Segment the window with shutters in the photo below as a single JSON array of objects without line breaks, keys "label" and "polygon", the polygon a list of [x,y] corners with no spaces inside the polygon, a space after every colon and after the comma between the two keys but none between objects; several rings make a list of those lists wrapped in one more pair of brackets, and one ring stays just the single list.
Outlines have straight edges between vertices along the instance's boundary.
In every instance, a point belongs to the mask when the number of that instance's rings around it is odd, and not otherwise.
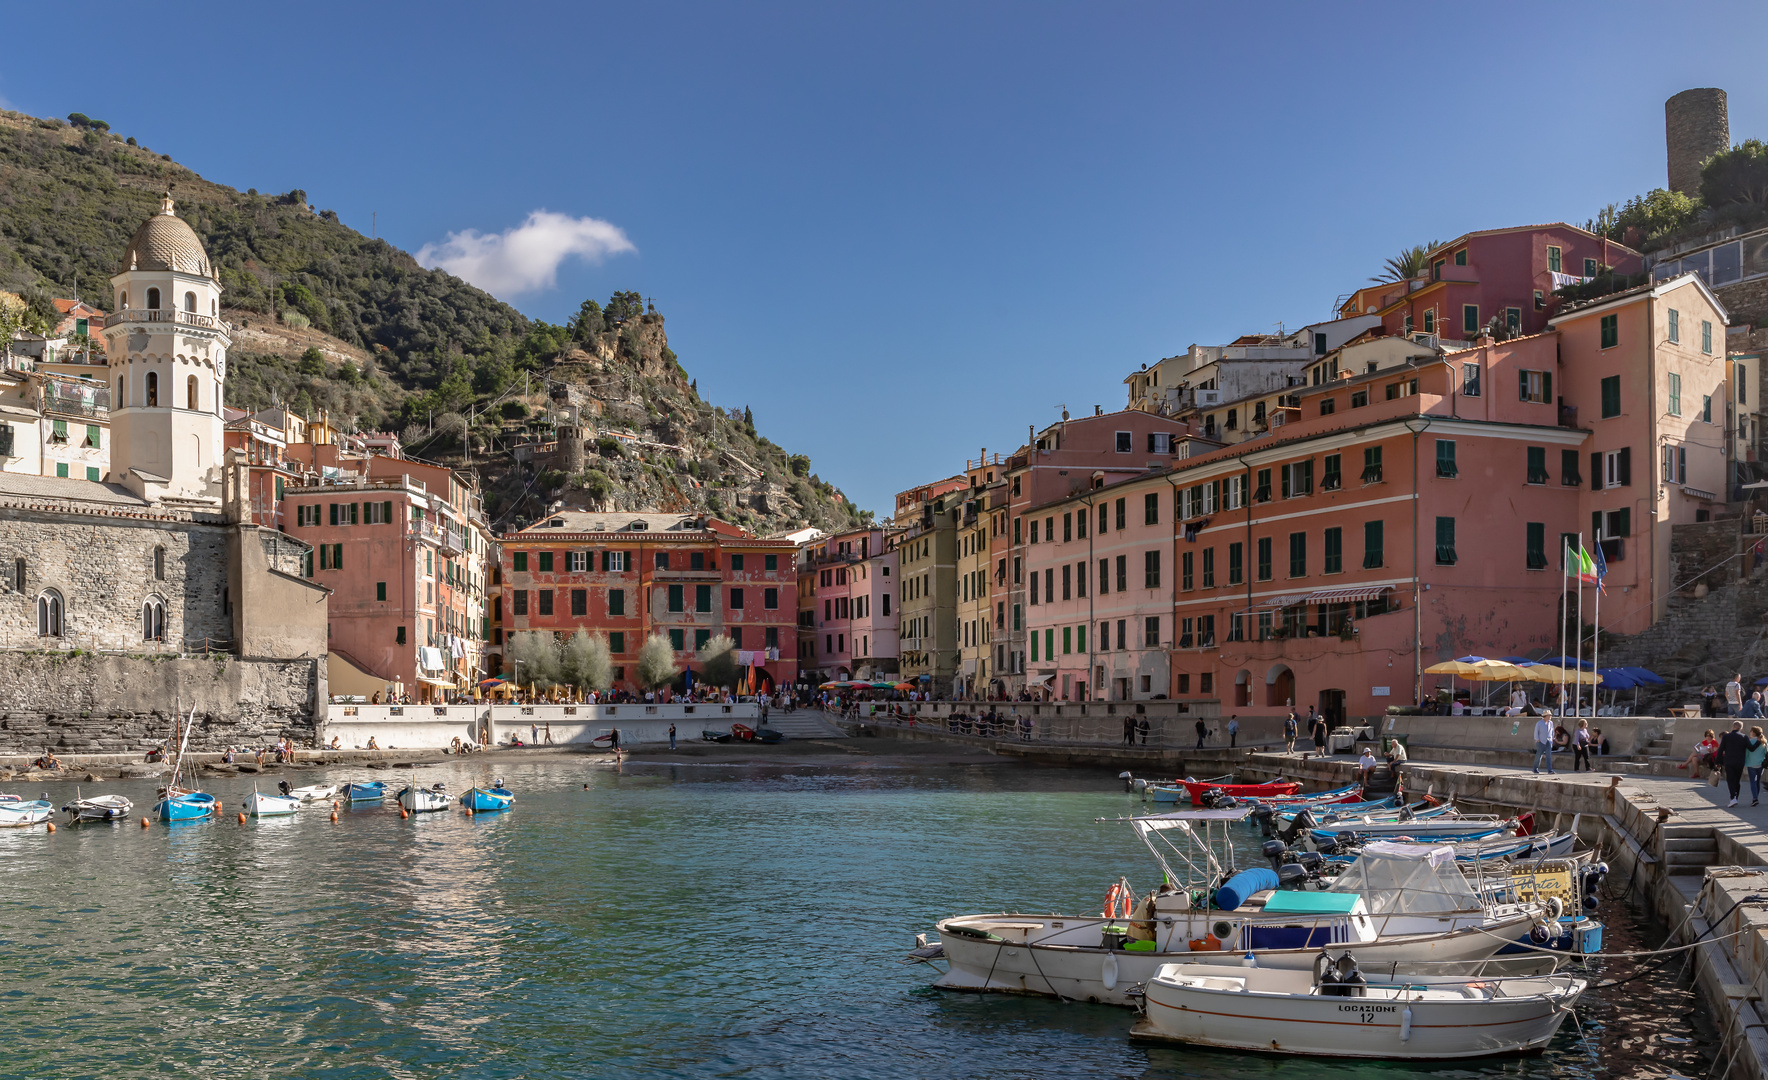
[{"label": "window with shutters", "polygon": [[743,588],[733,588],[728,591],[729,605],[732,610],[740,610],[744,608],[745,595]]},{"label": "window with shutters", "polygon": [[1364,458],[1364,465],[1360,478],[1363,484],[1381,483],[1383,477],[1382,450],[1381,446],[1365,447],[1363,454]]},{"label": "window with shutters", "polygon": [[1127,555],[1117,555],[1115,561],[1115,587],[1118,592],[1123,592],[1128,590]]},{"label": "window with shutters", "polygon": [[1680,339],[1679,318],[1679,310],[1671,308],[1667,310],[1668,317],[1667,338],[1670,343],[1679,343]]},{"label": "window with shutters", "polygon": [[1713,325],[1711,321],[1703,320],[1701,326],[1701,347],[1703,354],[1711,355],[1713,351]]},{"label": "window with shutters", "polygon": [[1438,516],[1436,520],[1436,542],[1435,561],[1437,565],[1454,565],[1457,560],[1455,545],[1455,518]]},{"label": "window with shutters", "polygon": [[672,584],[667,586],[666,600],[667,604],[667,612],[678,613],[684,611],[684,590],[681,584]]},{"label": "window with shutters", "polygon": [[1600,348],[1605,349],[1618,346],[1618,314],[1610,314],[1602,317],[1600,321]]},{"label": "window with shutters", "polygon": [[1604,377],[1601,381],[1600,389],[1601,405],[1601,417],[1606,418],[1618,417],[1621,412],[1621,380],[1619,375]]},{"label": "window with shutters", "polygon": [[582,551],[572,551],[567,553],[567,572],[578,573],[586,572],[590,569],[589,562],[592,554]]},{"label": "window with shutters", "polygon": [[1525,526],[1526,564],[1528,570],[1544,570],[1549,566],[1545,551],[1545,523],[1527,522]]},{"label": "window with shutters", "polygon": [[685,632],[681,629],[678,628],[674,629],[669,629],[668,634],[672,650],[679,653],[685,651]]},{"label": "window with shutters", "polygon": [[1549,371],[1523,370],[1519,372],[1519,399],[1523,402],[1548,403],[1552,402],[1552,375]]},{"label": "window with shutters", "polygon": [[553,571],[554,558],[552,552],[548,551],[538,552],[538,571],[544,573]]},{"label": "window with shutters", "polygon": [[538,615],[549,616],[553,614],[553,603],[554,591],[549,589],[538,590],[537,596],[538,604]]},{"label": "window with shutters", "polygon": [[[770,610],[778,608],[778,588],[766,588],[764,592],[764,608]],[[887,594],[884,598],[884,615],[889,616],[889,604],[890,598]]]},{"label": "window with shutters", "polygon": [[1159,502],[1158,493],[1149,493],[1144,496],[1144,523],[1149,525],[1158,524],[1159,518],[1158,508]]},{"label": "window with shutters", "polygon": [[1668,373],[1668,391],[1667,410],[1671,416],[1681,416],[1681,381],[1679,373]]},{"label": "window with shutters", "polygon": [[1331,527],[1324,530],[1323,541],[1323,573],[1334,574],[1343,573],[1343,531],[1341,527]]},{"label": "window with shutters", "polygon": [[1268,581],[1272,579],[1272,564],[1273,546],[1271,537],[1265,537],[1257,539],[1257,581]]},{"label": "window with shutters", "polygon": [[1381,568],[1384,564],[1384,523],[1378,520],[1366,522],[1364,526],[1364,547],[1363,568],[1368,569]]},{"label": "window with shutters", "polygon": [[1146,551],[1144,557],[1144,567],[1145,587],[1151,589],[1160,587],[1160,573],[1161,553],[1157,550]]},{"label": "window with shutters", "polygon": [[1665,483],[1678,484],[1686,484],[1686,446],[1664,446],[1662,457],[1662,478]]},{"label": "window with shutters", "polygon": [[612,616],[622,616],[626,615],[625,594],[625,589],[609,589],[607,594],[608,614]]},{"label": "window with shutters", "polygon": [[1253,498],[1254,502],[1262,503],[1271,501],[1272,495],[1271,489],[1272,469],[1257,469],[1255,488]]},{"label": "window with shutters", "polygon": [[1601,488],[1613,488],[1630,486],[1630,447],[1617,450],[1602,452],[1600,456],[1602,469],[1601,474]]},{"label": "window with shutters", "polygon": [[1191,591],[1193,587],[1193,570],[1194,554],[1188,551],[1181,553],[1180,584],[1181,591]]},{"label": "window with shutters", "polygon": [[1228,544],[1228,581],[1229,586],[1242,584],[1244,580],[1244,545],[1241,541]]},{"label": "window with shutters", "polygon": [[1215,577],[1215,549],[1213,547],[1203,549],[1201,555],[1201,587],[1207,589],[1214,588],[1216,584]]},{"label": "window with shutters", "polygon": [[1556,273],[1563,272],[1562,247],[1550,245],[1546,247],[1547,255],[1548,271]]},{"label": "window with shutters", "polygon": [[712,594],[712,585],[695,585],[696,592],[695,597],[695,611],[704,613],[713,611]]},{"label": "window with shutters", "polygon": [[1440,478],[1455,478],[1459,475],[1456,459],[1456,442],[1452,440],[1437,439],[1435,443],[1436,451],[1436,476]]},{"label": "window with shutters", "polygon": [[570,591],[570,612],[572,616],[581,617],[587,614],[587,593],[585,589],[578,588]]},{"label": "window with shutters", "polygon": [[524,616],[528,614],[529,594],[528,590],[515,590],[513,594],[513,614],[517,616]]},{"label": "window with shutters", "polygon": [[1546,484],[1550,479],[1546,464],[1546,447],[1526,447],[1527,465],[1526,484]]},{"label": "window with shutters", "polygon": [[1579,471],[1579,455],[1577,450],[1561,450],[1561,480],[1562,486],[1578,487],[1582,485],[1582,478]]},{"label": "window with shutters", "polygon": [[1480,328],[1479,319],[1479,310],[1477,305],[1463,305],[1463,332],[1470,336],[1477,334]]},{"label": "window with shutters", "polygon": [[1127,528],[1126,503],[1126,498],[1117,498],[1114,504],[1114,513],[1115,527],[1118,531]]},{"label": "window with shutters", "polygon": [[1117,453],[1133,453],[1133,432],[1119,431],[1115,433],[1115,448]]},{"label": "window with shutters", "polygon": [[1307,534],[1303,532],[1289,533],[1289,578],[1298,578],[1306,576],[1307,544]]},{"label": "window with shutters", "polygon": [[1350,399],[1350,405],[1352,409],[1367,406],[1369,402],[1368,390],[1358,390],[1352,392]]},{"label": "window with shutters", "polygon": [[512,567],[514,572],[527,572],[527,552],[514,552],[512,559]]}]

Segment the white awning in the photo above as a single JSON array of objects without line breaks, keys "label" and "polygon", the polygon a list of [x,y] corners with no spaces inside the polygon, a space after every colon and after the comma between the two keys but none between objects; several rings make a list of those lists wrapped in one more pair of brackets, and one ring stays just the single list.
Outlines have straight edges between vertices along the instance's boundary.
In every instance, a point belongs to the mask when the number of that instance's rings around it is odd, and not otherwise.
[{"label": "white awning", "polygon": [[1681,485],[1681,489],[1683,493],[1692,497],[1699,499],[1711,501],[1715,501],[1719,498],[1716,494],[1686,485]]},{"label": "white awning", "polygon": [[1028,679],[1026,683],[1030,686],[1041,686],[1047,684],[1055,677],[1051,674]]}]

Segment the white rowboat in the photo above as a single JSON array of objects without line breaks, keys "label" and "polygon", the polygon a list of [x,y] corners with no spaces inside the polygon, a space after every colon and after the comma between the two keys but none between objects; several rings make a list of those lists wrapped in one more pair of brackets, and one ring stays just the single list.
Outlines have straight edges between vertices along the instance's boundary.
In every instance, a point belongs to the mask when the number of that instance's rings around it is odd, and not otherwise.
[{"label": "white rowboat", "polygon": [[265,795],[255,789],[246,801],[246,814],[256,817],[283,816],[292,815],[301,809],[302,803],[297,799],[276,795]]},{"label": "white rowboat", "polygon": [[411,813],[435,812],[446,810],[455,798],[445,791],[434,788],[407,787],[398,792],[396,798],[400,805]]}]

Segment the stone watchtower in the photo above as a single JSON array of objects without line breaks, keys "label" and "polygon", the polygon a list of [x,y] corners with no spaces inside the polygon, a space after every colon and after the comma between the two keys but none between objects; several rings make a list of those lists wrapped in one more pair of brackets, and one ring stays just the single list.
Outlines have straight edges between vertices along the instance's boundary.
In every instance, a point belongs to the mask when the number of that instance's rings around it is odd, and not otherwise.
[{"label": "stone watchtower", "polygon": [[111,371],[111,480],[152,501],[169,498],[221,504],[224,436],[222,410],[228,329],[219,317],[219,275],[194,231],[173,213],[173,201],[168,191],[159,210],[140,226],[125,252],[120,270],[112,279],[115,303],[103,329]]},{"label": "stone watchtower", "polygon": [[1713,155],[1730,149],[1726,92],[1717,88],[1697,88],[1683,91],[1668,99],[1665,104],[1669,189],[1693,196],[1699,195],[1702,164]]}]

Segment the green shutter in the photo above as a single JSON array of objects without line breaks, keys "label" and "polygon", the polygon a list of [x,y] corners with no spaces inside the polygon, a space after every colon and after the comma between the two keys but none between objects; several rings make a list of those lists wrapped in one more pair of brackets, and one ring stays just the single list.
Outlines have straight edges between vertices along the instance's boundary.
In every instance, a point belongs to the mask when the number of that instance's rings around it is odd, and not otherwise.
[{"label": "green shutter", "polygon": [[1526,370],[1519,370],[1519,400],[1527,402],[1529,399],[1529,372]]}]

